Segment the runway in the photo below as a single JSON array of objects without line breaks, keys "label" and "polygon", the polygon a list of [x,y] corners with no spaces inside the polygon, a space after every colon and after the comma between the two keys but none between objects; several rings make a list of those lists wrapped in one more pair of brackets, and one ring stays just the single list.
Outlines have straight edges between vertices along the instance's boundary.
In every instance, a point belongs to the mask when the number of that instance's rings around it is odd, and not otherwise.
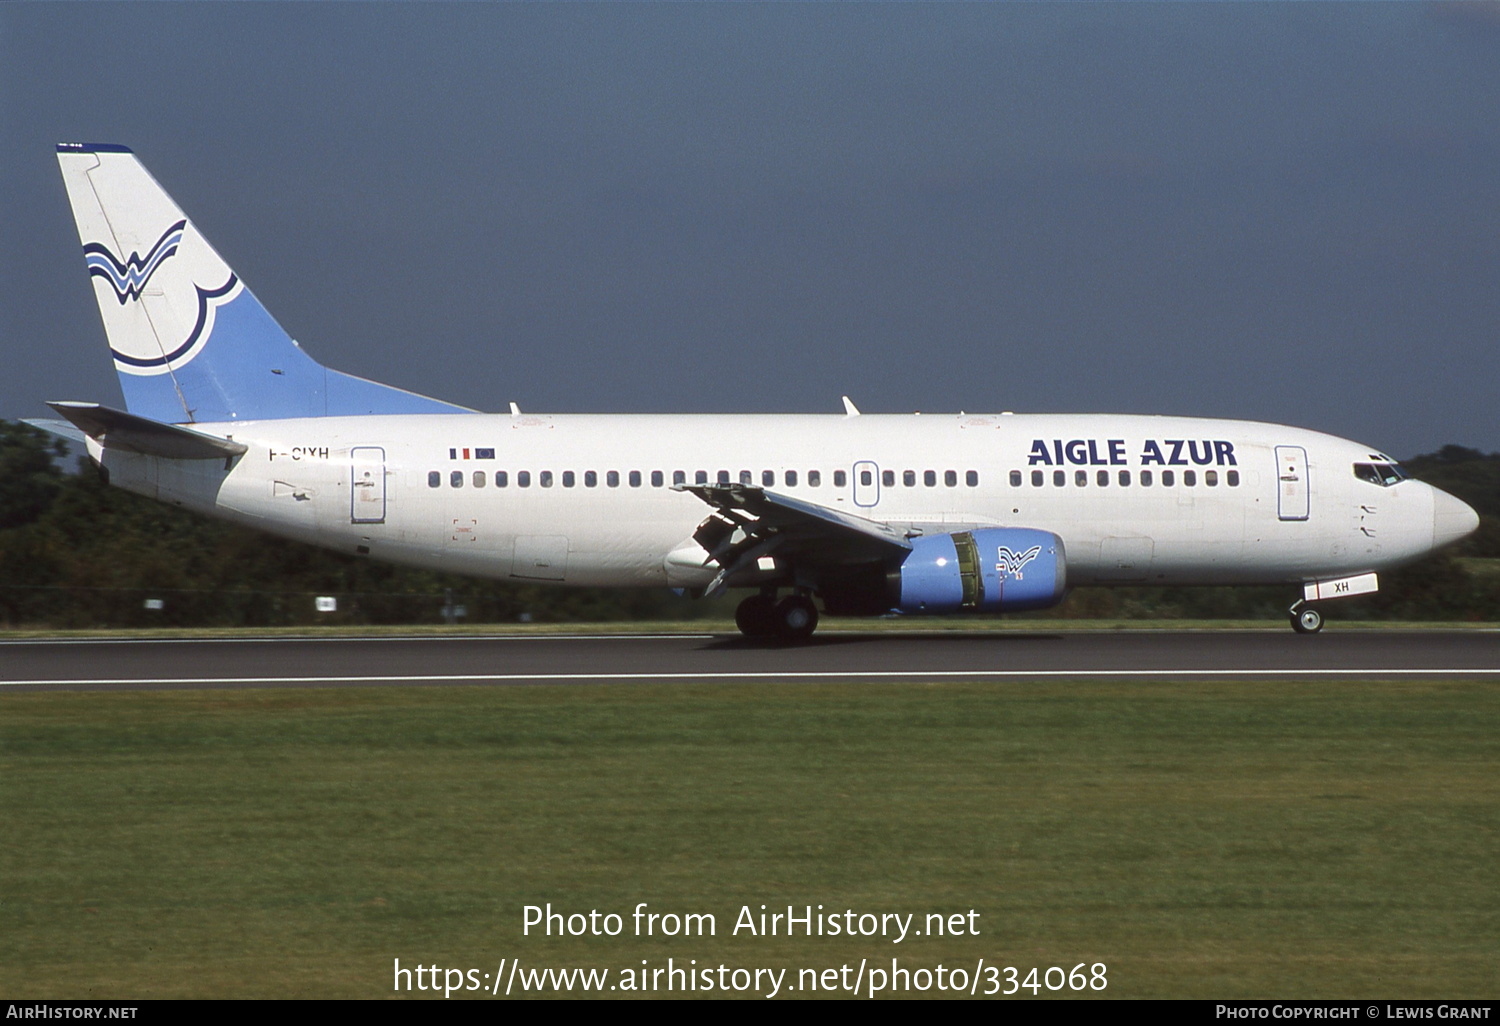
[{"label": "runway", "polygon": [[1066,678],[1285,680],[1355,678],[1500,679],[1500,631],[1332,631],[1310,638],[1279,631],[1099,631],[959,633],[871,631],[821,632],[810,644],[788,647],[749,642],[736,635],[534,635],[167,640],[17,641],[0,643],[0,693],[61,689],[130,689],[487,684],[685,682],[1042,680]]}]

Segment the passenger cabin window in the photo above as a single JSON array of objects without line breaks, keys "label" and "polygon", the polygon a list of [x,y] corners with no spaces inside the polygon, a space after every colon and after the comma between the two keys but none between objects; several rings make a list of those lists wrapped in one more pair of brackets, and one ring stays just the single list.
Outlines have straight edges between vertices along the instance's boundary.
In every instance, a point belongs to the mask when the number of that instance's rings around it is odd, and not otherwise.
[{"label": "passenger cabin window", "polygon": [[751,471],[747,470],[742,470],[739,475],[739,483],[745,485],[749,485],[753,483],[753,476]]},{"label": "passenger cabin window", "polygon": [[891,470],[884,470],[882,473],[882,485],[885,487],[893,487],[895,484],[895,473]]},{"label": "passenger cabin window", "polygon": [[905,470],[903,473],[903,484],[907,487],[914,487],[916,484],[916,472],[913,470]]},{"label": "passenger cabin window", "polygon": [[1131,472],[1127,470],[1121,470],[1118,475],[1118,483],[1122,486],[1129,486],[1131,483]]},{"label": "passenger cabin window", "polygon": [[651,485],[658,488],[664,486],[664,472],[659,470],[655,470],[651,472]]},{"label": "passenger cabin window", "polygon": [[1075,471],[1075,485],[1081,487],[1087,485],[1087,471],[1081,470]]},{"label": "passenger cabin window", "polygon": [[1218,486],[1218,475],[1216,470],[1206,470],[1204,473],[1204,482],[1206,486],[1213,487]]},{"label": "passenger cabin window", "polygon": [[1141,470],[1139,476],[1139,482],[1142,487],[1150,487],[1153,482],[1153,472],[1150,470]]},{"label": "passenger cabin window", "polygon": [[450,473],[450,486],[454,488],[462,488],[464,483],[464,477],[463,472],[459,470],[455,470]]},{"label": "passenger cabin window", "polygon": [[496,471],[494,475],[494,483],[495,487],[500,488],[508,487],[508,473],[505,471]]},{"label": "passenger cabin window", "polygon": [[529,471],[518,471],[516,477],[517,486],[523,488],[528,488],[531,484],[531,475]]},{"label": "passenger cabin window", "polygon": [[628,475],[628,482],[630,487],[635,488],[641,487],[643,478],[641,472],[637,470],[631,470]]},{"label": "passenger cabin window", "polygon": [[428,486],[432,488],[440,487],[441,483],[441,472],[437,471],[430,471],[428,475]]},{"label": "passenger cabin window", "polygon": [[1187,487],[1192,487],[1196,485],[1196,472],[1192,470],[1187,470],[1183,472],[1183,484]]},{"label": "passenger cabin window", "polygon": [[794,470],[787,470],[784,474],[784,482],[787,487],[796,487],[798,479],[798,473]]},{"label": "passenger cabin window", "polygon": [[957,472],[951,469],[944,472],[944,484],[948,487],[957,487]]},{"label": "passenger cabin window", "polygon": [[620,476],[618,471],[611,470],[606,473],[606,483],[608,487],[615,488],[619,486],[620,482]]},{"label": "passenger cabin window", "polygon": [[731,483],[731,478],[729,470],[719,470],[717,476],[717,481],[721,484],[727,484]]},{"label": "passenger cabin window", "polygon": [[936,472],[932,470],[926,470],[923,474],[923,482],[926,487],[935,487],[937,483],[937,479]]},{"label": "passenger cabin window", "polygon": [[1096,478],[1098,486],[1103,487],[1108,486],[1110,482],[1110,475],[1108,470],[1101,470],[1097,472]]},{"label": "passenger cabin window", "polygon": [[539,474],[539,486],[545,488],[552,488],[554,481],[552,471],[541,471]]},{"label": "passenger cabin window", "polygon": [[576,475],[574,471],[566,471],[562,473],[562,483],[564,488],[573,488],[576,484]]},{"label": "passenger cabin window", "polygon": [[672,481],[674,486],[686,485],[686,473],[682,470],[673,470]]},{"label": "passenger cabin window", "polygon": [[1161,474],[1162,482],[1163,487],[1172,487],[1175,483],[1175,473],[1171,470],[1163,470]]},{"label": "passenger cabin window", "polygon": [[1226,474],[1226,481],[1229,487],[1237,487],[1240,483],[1240,476],[1238,470],[1229,470]]},{"label": "passenger cabin window", "polygon": [[[1012,470],[1009,475],[1009,482],[1012,487],[1019,487],[1022,483],[1022,473],[1018,470]],[[1035,476],[1041,472],[1034,472],[1033,476]]]},{"label": "passenger cabin window", "polygon": [[873,484],[873,475],[871,471],[867,470],[862,470],[860,473],[860,484],[863,486],[869,486]]},{"label": "passenger cabin window", "polygon": [[1031,483],[1033,487],[1041,487],[1044,483],[1045,476],[1043,471],[1037,470],[1031,471]]},{"label": "passenger cabin window", "polygon": [[1053,485],[1056,487],[1061,487],[1066,485],[1066,472],[1062,470],[1055,470],[1053,473]]},{"label": "passenger cabin window", "polygon": [[584,483],[585,487],[592,488],[597,487],[598,481],[598,476],[596,471],[590,470],[584,472]]},{"label": "passenger cabin window", "polygon": [[771,470],[762,470],[762,485],[766,487],[773,487],[775,484],[775,472]]},{"label": "passenger cabin window", "polygon": [[835,471],[833,477],[834,486],[841,488],[847,486],[847,477],[846,472],[840,469]]},{"label": "passenger cabin window", "polygon": [[704,470],[699,470],[695,472],[695,483],[699,485],[708,484],[708,473]]},{"label": "passenger cabin window", "polygon": [[819,487],[821,484],[821,473],[817,470],[810,470],[807,474],[807,483],[809,487]]},{"label": "passenger cabin window", "polygon": [[485,487],[486,481],[486,471],[474,471],[472,474],[472,483],[474,487],[479,488]]},{"label": "passenger cabin window", "polygon": [[972,487],[977,487],[979,483],[979,476],[977,471],[973,470],[967,471],[965,476],[967,486]]}]

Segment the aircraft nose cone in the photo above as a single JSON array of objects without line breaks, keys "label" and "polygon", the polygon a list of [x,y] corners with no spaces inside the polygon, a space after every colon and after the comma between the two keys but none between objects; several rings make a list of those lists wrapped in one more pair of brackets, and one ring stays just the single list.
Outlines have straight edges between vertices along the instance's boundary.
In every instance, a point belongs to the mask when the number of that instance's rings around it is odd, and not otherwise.
[{"label": "aircraft nose cone", "polygon": [[1433,543],[1435,548],[1454,542],[1465,537],[1477,529],[1480,520],[1475,510],[1459,499],[1439,489],[1434,488]]}]

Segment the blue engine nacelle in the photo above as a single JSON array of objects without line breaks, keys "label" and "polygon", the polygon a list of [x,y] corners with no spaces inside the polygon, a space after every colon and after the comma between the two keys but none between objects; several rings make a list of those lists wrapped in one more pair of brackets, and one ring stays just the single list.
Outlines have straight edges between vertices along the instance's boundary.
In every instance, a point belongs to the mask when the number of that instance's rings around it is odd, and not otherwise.
[{"label": "blue engine nacelle", "polygon": [[931,614],[1016,611],[1045,608],[1057,604],[1066,594],[1066,564],[1063,540],[1050,532],[1019,528],[988,528],[966,532],[915,538],[912,550],[899,569],[899,600],[895,608],[907,614]]}]

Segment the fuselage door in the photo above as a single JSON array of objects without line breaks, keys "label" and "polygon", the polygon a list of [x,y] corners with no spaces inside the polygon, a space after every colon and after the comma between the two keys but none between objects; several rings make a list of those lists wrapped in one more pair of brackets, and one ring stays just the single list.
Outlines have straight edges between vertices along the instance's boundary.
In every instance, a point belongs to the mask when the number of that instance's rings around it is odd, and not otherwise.
[{"label": "fuselage door", "polygon": [[862,507],[873,507],[878,503],[880,488],[879,469],[873,461],[857,461],[853,467],[853,500],[856,505]]},{"label": "fuselage door", "polygon": [[383,523],[385,519],[386,495],[385,468],[385,453],[382,447],[364,446],[351,449],[351,523]]},{"label": "fuselage door", "polygon": [[1301,446],[1276,446],[1275,453],[1277,463],[1278,515],[1282,521],[1306,521],[1309,517],[1309,488],[1306,450]]}]

